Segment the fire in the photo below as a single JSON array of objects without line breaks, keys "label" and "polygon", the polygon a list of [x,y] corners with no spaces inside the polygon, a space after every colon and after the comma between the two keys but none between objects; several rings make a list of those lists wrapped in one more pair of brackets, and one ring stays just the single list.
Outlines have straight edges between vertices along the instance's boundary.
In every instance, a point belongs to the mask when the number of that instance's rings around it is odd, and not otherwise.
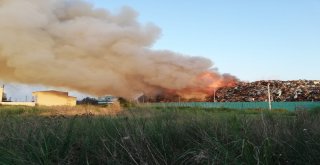
[{"label": "fire", "polygon": [[206,94],[211,94],[218,89],[222,87],[228,87],[235,86],[237,81],[237,79],[233,76],[227,74],[221,75],[215,73],[211,71],[209,71],[202,73],[197,79],[198,83],[201,84],[200,87],[201,89],[202,87]]},{"label": "fire", "polygon": [[217,90],[222,87],[230,87],[235,86],[238,80],[233,76],[228,74],[224,74],[222,75],[218,74],[213,71],[207,71],[202,73],[193,80],[190,80],[194,82],[189,86],[185,88],[178,90],[169,90],[168,89],[167,94],[177,94],[185,98],[194,98],[203,99],[207,96],[212,94]]},{"label": "fire", "polygon": [[220,87],[222,83],[221,84],[221,80],[220,76],[218,76],[210,72],[206,72],[202,74],[199,77],[198,81],[200,82],[204,82],[205,84],[205,88],[208,93],[211,93],[216,89]]}]

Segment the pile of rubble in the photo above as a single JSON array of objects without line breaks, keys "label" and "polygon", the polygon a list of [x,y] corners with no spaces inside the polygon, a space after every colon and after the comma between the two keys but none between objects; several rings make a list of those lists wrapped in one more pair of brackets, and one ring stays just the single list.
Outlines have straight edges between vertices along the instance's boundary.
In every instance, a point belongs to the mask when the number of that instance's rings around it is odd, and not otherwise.
[{"label": "pile of rubble", "polygon": [[215,93],[207,98],[207,101],[213,102],[214,100],[218,102],[247,102],[268,101],[268,84],[270,84],[270,88],[271,98],[272,101],[280,102],[299,101],[320,101],[320,80],[308,80],[286,81],[271,80],[269,81],[243,82],[239,82],[235,87],[230,87],[222,88],[218,89]]}]

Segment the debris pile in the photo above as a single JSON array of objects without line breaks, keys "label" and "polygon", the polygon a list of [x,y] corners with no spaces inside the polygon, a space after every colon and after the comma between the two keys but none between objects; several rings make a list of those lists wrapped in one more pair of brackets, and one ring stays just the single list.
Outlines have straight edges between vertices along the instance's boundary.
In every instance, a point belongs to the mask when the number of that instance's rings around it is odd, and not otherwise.
[{"label": "debris pile", "polygon": [[277,102],[283,102],[306,101],[320,101],[320,80],[306,80],[286,81],[270,80],[268,81],[244,82],[240,82],[234,87],[227,87],[218,89],[215,93],[208,97],[207,96],[207,101],[213,102],[215,100],[218,102],[255,102],[268,101],[268,83],[270,86],[271,100]]}]

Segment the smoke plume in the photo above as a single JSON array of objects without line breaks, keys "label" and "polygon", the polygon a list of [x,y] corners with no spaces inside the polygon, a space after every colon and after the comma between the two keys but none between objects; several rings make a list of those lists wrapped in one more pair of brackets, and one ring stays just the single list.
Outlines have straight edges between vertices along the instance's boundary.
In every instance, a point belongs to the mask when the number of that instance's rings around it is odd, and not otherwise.
[{"label": "smoke plume", "polygon": [[141,93],[152,95],[165,91],[174,91],[178,93],[184,93],[184,91],[198,91],[202,92],[208,88],[223,86],[234,80],[233,76],[219,74],[216,70],[212,70],[213,63],[206,58],[189,56],[165,50],[151,50],[152,45],[159,37],[160,29],[152,24],[142,24],[137,21],[137,13],[128,7],[123,8],[118,14],[114,14],[104,9],[95,9],[91,3],[79,0],[0,0],[0,80],[11,82],[37,85],[37,84],[55,87],[62,87],[94,95],[101,95],[110,94],[128,97]]}]

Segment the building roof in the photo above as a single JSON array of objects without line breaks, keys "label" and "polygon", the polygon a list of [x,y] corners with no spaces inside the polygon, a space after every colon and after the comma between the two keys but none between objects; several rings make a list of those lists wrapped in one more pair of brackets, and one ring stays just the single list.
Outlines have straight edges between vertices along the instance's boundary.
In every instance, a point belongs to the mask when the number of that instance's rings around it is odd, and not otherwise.
[{"label": "building roof", "polygon": [[49,90],[47,91],[40,91],[32,92],[33,96],[34,95],[41,93],[46,93],[58,95],[67,96],[72,98],[76,98],[78,97],[68,96],[68,92],[65,92],[53,90]]},{"label": "building roof", "polygon": [[37,91],[32,93],[59,93],[68,94],[68,92],[59,91],[53,90],[49,90],[45,91]]}]

